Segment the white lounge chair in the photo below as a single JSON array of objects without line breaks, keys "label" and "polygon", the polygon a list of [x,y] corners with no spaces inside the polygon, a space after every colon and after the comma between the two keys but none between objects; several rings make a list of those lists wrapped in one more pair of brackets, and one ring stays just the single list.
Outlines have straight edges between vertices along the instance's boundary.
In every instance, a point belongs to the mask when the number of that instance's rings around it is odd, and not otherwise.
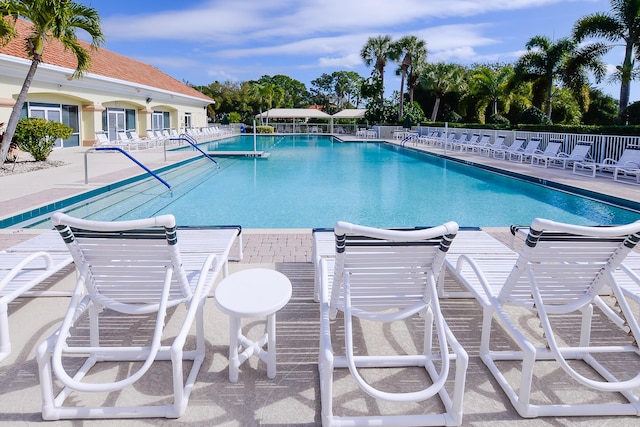
[{"label": "white lounge chair", "polygon": [[564,169],[568,166],[572,166],[576,162],[586,163],[593,161],[589,153],[591,149],[592,144],[585,142],[578,142],[574,147],[570,153],[561,152],[554,156],[545,156],[544,154],[532,156],[532,164],[537,166],[546,167],[559,167]]},{"label": "white lounge chair", "polygon": [[108,136],[104,133],[96,133],[96,137],[97,139],[95,143],[94,142],[94,146],[99,147],[114,147],[120,145],[116,142],[113,142],[109,140]]},{"label": "white lounge chair", "polygon": [[[45,420],[73,418],[90,418],[179,417],[186,409],[190,393],[205,356],[205,350],[203,306],[214,282],[224,268],[227,260],[215,253],[216,240],[220,240],[218,230],[198,230],[197,241],[188,243],[188,251],[181,251],[183,233],[177,229],[174,216],[167,215],[146,219],[117,222],[90,221],[70,217],[56,212],[51,220],[69,248],[78,269],[78,279],[65,316],[59,329],[38,347],[37,355],[43,403],[42,415]],[[115,392],[132,385],[145,376],[156,361],[169,361],[172,367],[173,385],[173,399],[160,399],[156,405],[140,406],[108,406],[112,399],[103,400],[105,406],[91,406],[83,397],[85,392]],[[123,378],[107,379],[101,377],[84,380],[97,362],[135,362]],[[175,336],[165,333],[168,310],[179,307],[170,316],[179,328]],[[225,241],[221,246],[229,248],[235,239],[235,232],[225,229],[222,234]],[[190,345],[185,343],[195,321],[195,337]],[[187,371],[182,367],[185,360],[193,361]],[[134,325],[144,319],[148,322],[140,329]],[[54,385],[54,378],[63,385],[61,391]],[[71,405],[65,406],[66,400],[72,400]],[[118,329],[112,330],[110,325],[118,325]]]},{"label": "white lounge chair", "polygon": [[522,138],[515,138],[511,145],[496,149],[492,149],[493,157],[496,158],[505,160],[509,156],[513,154],[520,153],[523,151],[523,146],[526,140]]},{"label": "white lounge chair", "polygon": [[[406,230],[385,230],[339,222],[335,226],[336,261],[321,259],[319,264],[321,271],[321,330],[319,367],[323,426],[362,425],[391,425],[414,426],[439,425],[460,425],[462,421],[462,404],[468,356],[451,332],[440,311],[436,288],[438,277],[443,269],[445,254],[458,229],[457,223],[451,222],[428,229]],[[425,324],[423,342],[416,346],[418,354],[403,354],[383,356],[372,355],[371,349],[365,356],[355,348],[353,329],[371,321],[384,323],[401,322],[420,313],[424,316]],[[336,412],[333,397],[334,369],[347,368],[363,393],[392,405],[403,402],[422,402],[435,396],[440,397],[444,411],[437,413],[426,413],[420,403],[418,414],[370,414],[361,416],[337,415],[346,405]],[[420,385],[415,375],[408,376],[401,391],[384,391],[363,379],[359,370],[418,366],[422,374],[431,378]],[[344,312],[344,331],[339,328],[344,340],[345,354],[335,354],[341,350],[332,341],[332,319],[336,318],[338,311]],[[445,386],[455,361],[453,391],[451,396]],[[412,353],[410,344],[402,352]]]},{"label": "white lounge chair", "polygon": [[144,137],[139,136],[138,131],[130,131],[130,140],[138,144],[138,147],[151,148],[155,147],[157,143],[157,139],[155,134],[148,132],[148,136]]},{"label": "white lounge chair", "polygon": [[122,148],[129,151],[139,149],[141,144],[137,141],[136,141],[129,137],[125,131],[117,131],[118,141],[118,147]]},{"label": "white lounge chair", "polygon": [[615,172],[615,169],[624,170],[636,170],[640,168],[640,148],[625,148],[622,154],[618,160],[611,158],[605,158],[601,163],[585,162],[575,162],[573,165],[573,174],[585,175],[595,177],[597,172]]},{"label": "white lounge chair", "polygon": [[544,150],[540,153],[536,153],[531,156],[531,165],[538,165],[550,158],[556,157],[560,151],[563,143],[560,141],[554,140],[550,140]]},{"label": "white lounge chair", "polygon": [[[30,295],[37,295],[42,293],[31,293],[34,288],[60,271],[71,264],[73,260],[70,253],[64,247],[64,250],[48,250],[47,245],[36,244],[32,245],[27,241],[4,250],[0,252],[0,361],[4,360],[11,352],[10,333],[8,311],[8,305],[20,297]],[[39,236],[29,240],[41,242],[43,238]]]},{"label": "white lounge chair", "polygon": [[615,167],[613,176],[615,181],[620,182],[633,182],[631,181],[624,181],[620,178],[635,178],[635,183],[640,185],[640,168],[620,167]]},{"label": "white lounge chair", "polygon": [[530,138],[525,148],[521,151],[509,153],[508,160],[512,161],[523,162],[529,161],[532,155],[542,153],[542,151],[538,149],[541,142],[541,138]]},{"label": "white lounge chair", "polygon": [[500,135],[496,137],[493,143],[488,144],[480,148],[478,152],[481,155],[492,156],[496,150],[505,149],[509,147],[503,143],[507,137],[504,135]]},{"label": "white lounge chair", "polygon": [[477,145],[480,138],[480,134],[474,134],[468,139],[470,140],[457,141],[452,144],[452,150],[454,150],[458,149],[462,152],[464,152],[468,151],[469,147],[473,147],[473,146]]},{"label": "white lounge chair", "polygon": [[454,146],[458,146],[462,144],[466,143],[468,137],[468,133],[462,133],[458,135],[451,137],[443,142],[442,149],[446,150],[450,149],[453,150]]},{"label": "white lounge chair", "polygon": [[[521,416],[526,417],[551,416],[583,416],[638,415],[640,411],[639,399],[633,389],[640,387],[640,353],[637,345],[640,329],[624,295],[612,274],[634,248],[640,238],[640,221],[628,225],[609,227],[577,226],[536,218],[532,223],[517,261],[508,269],[502,269],[500,276],[494,272],[495,264],[479,262],[465,255],[460,256],[455,269],[456,276],[478,301],[483,310],[480,356]],[[583,403],[576,399],[577,393],[568,401],[537,389],[534,379],[534,368],[539,360],[547,364],[553,360],[570,378],[591,391]],[[627,340],[628,344],[614,344],[609,339],[604,343],[593,343],[591,339],[593,328],[604,328],[606,317],[592,326],[593,304],[604,308],[613,329],[622,328],[620,340]],[[617,314],[610,314],[600,296],[609,285],[627,323],[623,325]],[[624,355],[630,356],[630,376],[610,371]],[[508,335],[508,340],[501,336],[494,338],[494,320]],[[622,397],[622,402],[603,396],[598,397],[598,393],[610,393]],[[594,371],[588,374],[577,366],[580,360]],[[515,378],[504,371],[515,368],[522,370]],[[483,274],[489,265],[493,274],[491,281]],[[601,359],[608,356],[615,356],[612,364]],[[522,314],[531,313],[532,321]],[[519,378],[517,385],[511,385]]]},{"label": "white lounge chair", "polygon": [[467,148],[467,151],[469,151],[473,153],[479,153],[481,149],[490,145],[490,142],[491,136],[487,134],[481,136],[479,140],[474,144],[470,144]]}]

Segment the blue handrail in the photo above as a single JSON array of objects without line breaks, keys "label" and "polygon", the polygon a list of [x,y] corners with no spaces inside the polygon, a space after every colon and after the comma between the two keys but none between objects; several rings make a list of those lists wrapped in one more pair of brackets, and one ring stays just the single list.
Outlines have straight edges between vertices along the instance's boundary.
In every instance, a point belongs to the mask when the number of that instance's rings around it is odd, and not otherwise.
[{"label": "blue handrail", "polygon": [[188,143],[202,154],[207,158],[216,164],[218,168],[220,167],[217,161],[210,156],[206,153],[198,146],[196,141],[189,135],[185,133],[181,133],[178,138],[170,138],[170,140],[174,141],[178,141],[182,140],[187,142]]},{"label": "blue handrail", "polygon": [[85,184],[89,183],[88,182],[88,169],[87,154],[91,151],[117,151],[123,154],[146,171],[148,173],[159,181],[169,189],[172,187],[164,180],[121,148],[117,147],[97,147],[95,148],[91,148],[85,152]]}]

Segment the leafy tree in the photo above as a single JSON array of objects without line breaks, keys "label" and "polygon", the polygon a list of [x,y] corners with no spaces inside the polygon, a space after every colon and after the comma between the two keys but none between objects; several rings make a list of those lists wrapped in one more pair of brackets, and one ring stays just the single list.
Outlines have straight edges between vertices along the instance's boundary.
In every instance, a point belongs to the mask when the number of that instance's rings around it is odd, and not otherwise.
[{"label": "leafy tree", "polygon": [[270,83],[283,89],[283,96],[279,106],[285,108],[302,108],[310,105],[310,94],[305,84],[297,80],[282,74],[271,76],[265,75],[260,78],[258,82],[263,84],[266,83]]},{"label": "leafy tree", "polygon": [[341,109],[345,108],[347,103],[351,104],[353,106],[358,107],[360,102],[360,89],[364,80],[357,72],[351,71],[336,71],[331,74],[338,107]]},{"label": "leafy tree", "polygon": [[394,102],[384,99],[381,105],[377,99],[371,98],[366,106],[365,120],[370,123],[396,123],[397,119],[397,106]]},{"label": "leafy tree", "polygon": [[59,122],[49,121],[39,118],[23,118],[18,123],[14,135],[14,140],[22,150],[30,153],[36,161],[45,161],[53,149],[56,140],[59,138],[65,139],[70,137],[73,132],[72,128]]},{"label": "leafy tree", "polygon": [[582,123],[589,125],[610,125],[616,123],[619,113],[618,101],[614,98],[605,94],[601,90],[590,88],[590,101],[588,110],[582,115]]},{"label": "leafy tree", "polygon": [[459,89],[465,85],[465,68],[456,64],[448,64],[441,62],[434,64],[428,64],[425,68],[424,72],[421,77],[420,82],[421,86],[426,90],[432,93],[435,97],[435,101],[431,117],[431,121],[436,121],[441,100],[445,94]]},{"label": "leafy tree", "polygon": [[[629,102],[631,81],[639,75],[634,70],[635,62],[640,56],[640,0],[610,0],[611,13],[597,13],[583,17],[576,22],[573,31],[574,37],[579,43],[588,37],[602,38],[611,43],[615,43],[621,40],[625,47],[625,55],[621,66],[617,66],[617,72],[614,77],[620,81],[620,99],[619,112],[624,112]],[[607,45],[607,51],[615,45]]]},{"label": "leafy tree", "polygon": [[522,55],[515,65],[515,81],[520,82],[524,81],[533,83],[534,92],[538,94],[538,105],[546,105],[546,116],[551,118],[553,91],[555,82],[561,83],[572,90],[577,100],[584,93],[583,89],[588,83],[587,69],[595,73],[596,81],[600,81],[606,72],[605,66],[599,58],[604,51],[604,46],[599,44],[588,45],[579,50],[576,42],[569,38],[561,38],[555,42],[544,36],[538,35],[531,38],[526,45],[527,52]]},{"label": "leafy tree", "polygon": [[91,48],[96,48],[104,43],[104,37],[100,24],[100,18],[96,9],[68,0],[5,0],[0,3],[0,39],[6,42],[16,37],[15,24],[18,18],[23,18],[31,22],[33,29],[24,40],[26,51],[31,59],[31,64],[8,121],[5,136],[0,147],[0,167],[4,162],[18,122],[23,105],[48,41],[56,40],[63,44],[64,49],[72,52],[78,62],[72,77],[79,77],[90,68],[90,53],[82,46],[77,37],[76,30],[84,30],[92,39]]},{"label": "leafy tree", "polygon": [[640,100],[629,105],[621,115],[621,117],[626,125],[640,125]]},{"label": "leafy tree", "polygon": [[324,111],[330,111],[332,96],[334,92],[334,79],[331,74],[323,73],[321,76],[311,81],[311,92],[314,103],[322,106]]},{"label": "leafy tree", "polygon": [[312,97],[315,103],[322,106],[324,111],[331,114],[346,107],[347,103],[356,106],[360,104],[361,94],[361,90],[364,80],[357,72],[349,71],[336,71],[331,74],[324,73],[318,78],[311,81],[311,89]]},{"label": "leafy tree", "polygon": [[575,126],[580,125],[582,118],[582,108],[573,95],[567,88],[560,88],[554,96],[552,101],[553,105],[551,121],[556,124],[573,125]]},{"label": "leafy tree", "polygon": [[387,60],[393,58],[392,40],[390,35],[383,35],[385,36],[370,37],[361,51],[361,56],[366,66],[374,66],[375,73],[380,80],[382,89],[378,95],[380,105],[382,105],[384,101],[384,71],[387,64]]},{"label": "leafy tree", "polygon": [[403,115],[404,97],[405,81],[409,75],[413,72],[415,78],[416,69],[411,70],[415,65],[423,63],[426,59],[427,53],[426,42],[414,36],[404,36],[392,45],[392,57],[396,60],[402,59],[400,62],[399,73],[401,76],[401,82],[398,113],[398,120],[402,120]]}]

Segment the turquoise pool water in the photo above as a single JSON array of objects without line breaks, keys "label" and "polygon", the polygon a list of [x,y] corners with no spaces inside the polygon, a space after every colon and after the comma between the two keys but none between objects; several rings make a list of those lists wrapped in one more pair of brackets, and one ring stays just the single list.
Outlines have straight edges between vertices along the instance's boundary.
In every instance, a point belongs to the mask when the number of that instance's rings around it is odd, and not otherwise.
[{"label": "turquoise pool water", "polygon": [[[110,220],[139,218],[168,213],[174,214],[180,225],[238,224],[248,228],[295,228],[332,227],[338,219],[380,227],[403,227],[438,224],[452,219],[464,226],[504,226],[512,224],[529,224],[535,216],[579,224],[604,224],[625,223],[640,219],[638,213],[536,184],[388,144],[368,143],[344,143],[327,136],[290,135],[286,136],[259,136],[255,141],[257,149],[272,153],[267,159],[215,157],[221,167],[217,168],[209,160],[203,160],[160,174],[173,187],[170,193],[158,182],[151,178],[66,210],[71,214],[93,219]],[[205,151],[254,150],[254,138],[250,135],[204,145]]]}]

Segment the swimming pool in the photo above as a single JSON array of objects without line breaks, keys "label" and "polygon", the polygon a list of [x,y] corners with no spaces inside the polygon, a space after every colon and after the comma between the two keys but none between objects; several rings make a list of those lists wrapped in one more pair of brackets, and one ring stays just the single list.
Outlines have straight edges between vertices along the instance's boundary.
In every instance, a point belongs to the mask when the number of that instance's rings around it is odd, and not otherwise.
[{"label": "swimming pool", "polygon": [[[438,224],[452,219],[464,226],[504,226],[512,224],[529,224],[533,218],[540,217],[579,224],[604,224],[625,223],[640,219],[638,213],[522,180],[502,175],[453,161],[384,143],[344,143],[332,137],[312,135],[289,135],[285,136],[258,136],[255,141],[256,149],[271,152],[269,158],[217,157],[219,168],[206,159],[162,173],[162,178],[173,185],[170,193],[158,181],[147,179],[65,210],[70,214],[92,219],[109,220],[129,219],[172,213],[180,225],[238,224],[248,228],[295,228],[332,227],[337,219],[381,227],[403,227]],[[254,137],[249,135],[207,144],[205,151],[254,150]]]}]

